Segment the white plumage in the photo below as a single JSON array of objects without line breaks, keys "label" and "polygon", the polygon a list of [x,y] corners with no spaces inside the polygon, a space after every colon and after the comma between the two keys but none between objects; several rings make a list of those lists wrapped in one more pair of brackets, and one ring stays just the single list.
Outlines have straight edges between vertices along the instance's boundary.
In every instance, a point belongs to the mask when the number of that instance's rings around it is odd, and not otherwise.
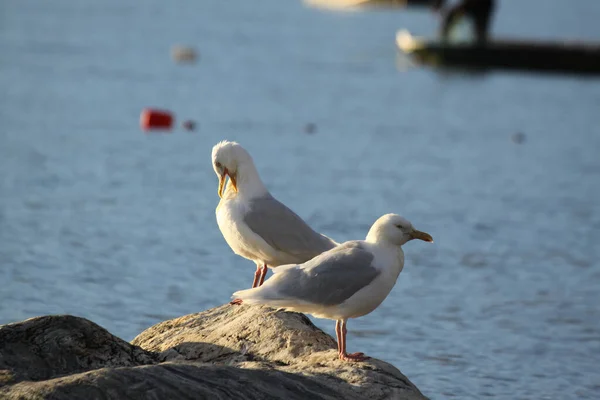
[{"label": "white plumage", "polygon": [[[260,178],[250,154],[239,143],[223,141],[212,147],[212,162],[214,170],[219,178],[219,194],[221,200],[216,209],[217,223],[226,241],[235,253],[256,263],[257,269],[252,287],[260,286],[264,280],[268,267],[275,267],[285,264],[305,262],[337,245],[333,240],[314,231],[297,215],[287,207],[275,199],[268,191]],[[230,183],[225,187],[226,177],[230,178]]]},{"label": "white plumage", "polygon": [[350,241],[342,244],[302,264],[294,264],[280,267],[261,287],[236,292],[232,295],[247,304],[263,304],[292,311],[308,313],[321,318],[335,319],[339,356],[342,360],[365,360],[363,353],[347,354],[345,342],[347,319],[360,317],[373,311],[382,303],[394,286],[404,264],[403,244],[415,238],[429,242],[433,241],[430,235],[414,229],[410,222],[396,214],[388,214],[379,218],[372,226],[365,240]]}]

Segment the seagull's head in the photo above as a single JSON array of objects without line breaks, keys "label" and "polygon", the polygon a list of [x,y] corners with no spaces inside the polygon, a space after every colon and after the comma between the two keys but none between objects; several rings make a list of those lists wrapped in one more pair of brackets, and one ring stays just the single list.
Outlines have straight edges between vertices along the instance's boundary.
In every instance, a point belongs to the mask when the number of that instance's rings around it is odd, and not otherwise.
[{"label": "seagull's head", "polygon": [[222,198],[227,177],[229,177],[231,185],[236,192],[238,191],[237,180],[239,170],[242,165],[249,162],[252,163],[251,155],[238,143],[225,140],[216,144],[212,150],[212,160],[213,168],[219,179],[218,195]]},{"label": "seagull's head", "polygon": [[386,214],[378,219],[373,225],[369,231],[366,240],[372,242],[383,242],[395,245],[400,246],[411,240],[416,239],[422,240],[428,242],[434,242],[430,234],[415,229],[409,221],[397,214]]}]

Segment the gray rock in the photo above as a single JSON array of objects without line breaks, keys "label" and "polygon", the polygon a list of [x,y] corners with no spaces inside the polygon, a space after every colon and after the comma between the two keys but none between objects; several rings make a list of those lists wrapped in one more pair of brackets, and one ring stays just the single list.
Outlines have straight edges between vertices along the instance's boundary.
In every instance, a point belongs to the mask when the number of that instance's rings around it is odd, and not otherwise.
[{"label": "gray rock", "polygon": [[106,367],[117,367],[142,365],[155,363],[156,355],[134,346],[113,335],[98,325],[86,319],[67,315],[65,316],[46,316],[29,319],[22,322],[0,326],[0,386],[25,380],[35,381],[48,379],[63,375],[78,373]]},{"label": "gray rock", "polygon": [[0,398],[26,399],[30,398],[53,399],[175,399],[182,400],[215,399],[339,399],[338,394],[334,389],[308,377],[286,373],[270,369],[241,369],[234,367],[215,366],[192,363],[163,363],[158,365],[137,367],[107,368],[45,381],[21,383],[11,386],[4,393],[0,388]]},{"label": "gray rock", "polygon": [[374,359],[361,363],[343,362],[337,359],[336,344],[332,338],[317,328],[302,314],[278,311],[265,307],[237,306],[227,305],[160,323],[144,331],[129,344],[114,336],[90,321],[72,316],[53,316],[36,318],[0,327],[0,398],[19,399],[289,399],[426,399],[419,391],[399,370],[387,363]]}]

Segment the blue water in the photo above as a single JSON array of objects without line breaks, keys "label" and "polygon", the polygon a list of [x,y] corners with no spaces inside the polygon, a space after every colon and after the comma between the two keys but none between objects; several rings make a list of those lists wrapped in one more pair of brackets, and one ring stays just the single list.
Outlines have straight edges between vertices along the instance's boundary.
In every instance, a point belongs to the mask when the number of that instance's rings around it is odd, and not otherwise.
[{"label": "blue water", "polygon": [[[393,39],[398,28],[429,36],[436,31],[437,19],[428,11],[338,13],[311,9],[296,1],[107,1],[93,2],[20,0],[0,3],[0,324],[51,313],[67,313],[87,317],[127,340],[156,322],[223,304],[234,290],[249,287],[255,265],[231,253],[216,226],[217,179],[210,165],[210,147],[223,138],[240,141],[251,153],[270,191],[322,232],[340,241],[362,238],[378,215],[398,212],[435,237],[435,244],[411,242],[405,246],[407,263],[395,289],[381,307],[368,316],[349,322],[349,351],[361,351],[397,365],[426,395],[434,399],[600,399],[600,155],[600,79],[498,72],[473,75],[406,66],[408,61],[397,54]],[[599,1],[522,0],[500,2],[492,33],[501,36],[548,38],[600,39]],[[140,109],[151,106],[174,110],[178,122],[192,118],[200,126],[194,134],[177,128],[172,134],[143,134],[138,127]],[[174,44],[194,45],[201,55],[197,65],[176,65],[168,54]],[[314,320],[322,328],[333,334],[333,321]],[[310,122],[317,127],[312,135],[304,131]],[[518,132],[525,135],[522,144],[513,140]]]}]

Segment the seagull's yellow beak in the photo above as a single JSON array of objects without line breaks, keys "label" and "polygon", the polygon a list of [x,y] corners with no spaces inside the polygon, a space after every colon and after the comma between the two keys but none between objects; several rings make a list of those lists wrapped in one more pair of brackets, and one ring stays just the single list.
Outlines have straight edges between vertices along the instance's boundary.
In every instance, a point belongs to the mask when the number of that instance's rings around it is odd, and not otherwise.
[{"label": "seagull's yellow beak", "polygon": [[414,230],[411,232],[411,236],[415,239],[419,239],[428,242],[433,242],[433,240],[432,236],[425,232],[420,231],[416,230]]},{"label": "seagull's yellow beak", "polygon": [[220,176],[219,181],[218,194],[220,198],[222,198],[225,187],[225,185],[227,177],[229,177],[231,184],[232,185],[234,190],[237,192],[237,187],[235,175],[234,173],[233,175],[225,168],[222,175]]}]

